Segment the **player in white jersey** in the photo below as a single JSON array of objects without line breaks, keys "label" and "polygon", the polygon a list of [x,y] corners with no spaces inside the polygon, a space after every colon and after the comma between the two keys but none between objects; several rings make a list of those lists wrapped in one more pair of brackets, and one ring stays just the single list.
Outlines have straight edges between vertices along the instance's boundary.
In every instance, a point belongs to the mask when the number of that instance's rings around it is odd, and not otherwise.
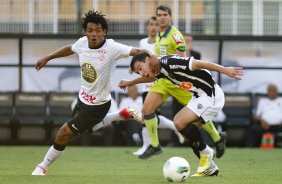
[{"label": "player in white jersey", "polygon": [[[193,57],[183,57],[176,55],[165,56],[160,58],[151,57],[147,52],[141,52],[133,57],[131,63],[131,70],[143,77],[143,82],[156,80],[157,79],[164,78],[170,80],[173,84],[177,85],[181,88],[190,92],[194,95],[185,107],[176,114],[173,120],[175,125],[179,132],[193,144],[197,148],[200,153],[200,163],[195,176],[201,176],[206,175],[205,171],[209,171],[214,164],[212,160],[213,158],[213,151],[204,142],[197,127],[193,123],[201,121],[203,125],[210,120],[224,107],[224,94],[220,87],[216,84],[208,70],[216,71],[224,74],[228,76],[239,80],[243,74],[243,69],[240,67],[226,67],[209,62],[194,59]],[[136,83],[136,79],[131,81],[121,81],[119,85],[123,89]]]},{"label": "player in white jersey", "polygon": [[[112,74],[115,69],[117,60],[126,57],[135,55],[140,49],[118,43],[111,39],[106,39],[106,36],[109,29],[108,25],[108,21],[103,14],[96,11],[88,11],[81,20],[82,27],[85,31],[86,36],[83,37],[78,40],[72,45],[67,45],[48,55],[38,60],[35,66],[36,70],[39,70],[47,64],[51,60],[56,58],[65,57],[77,53],[79,57],[79,61],[81,69],[81,86],[78,97],[78,101],[74,109],[72,118],[63,124],[56,136],[55,141],[46,154],[43,161],[37,165],[32,175],[45,175],[48,167],[58,158],[60,157],[69,141],[73,136],[78,135],[91,130],[93,127],[104,119],[110,108],[111,102],[111,94],[110,96]],[[124,116],[130,115],[126,111],[123,115]],[[124,113],[124,111],[116,114]]]}]

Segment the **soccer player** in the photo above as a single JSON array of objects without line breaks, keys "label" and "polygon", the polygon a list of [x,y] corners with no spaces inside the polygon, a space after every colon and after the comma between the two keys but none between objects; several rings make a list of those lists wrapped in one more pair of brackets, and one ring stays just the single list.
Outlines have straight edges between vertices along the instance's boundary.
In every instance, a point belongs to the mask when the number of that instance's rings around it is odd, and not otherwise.
[{"label": "soccer player", "polygon": [[[193,94],[192,98],[184,108],[177,113],[173,120],[178,131],[186,138],[190,141],[194,148],[198,149],[200,156],[200,163],[195,176],[201,176],[206,175],[206,173],[214,164],[212,160],[213,156],[213,151],[204,142],[197,127],[193,122],[202,122],[203,125],[210,120],[214,116],[223,108],[225,99],[224,98],[224,94],[220,87],[216,84],[211,75],[207,70],[216,71],[224,74],[228,76],[239,80],[243,74],[243,69],[240,67],[226,67],[202,60],[197,60],[192,57],[183,57],[176,55],[163,56],[160,59],[150,55],[146,52],[142,52],[133,57],[130,65],[132,70],[143,77],[143,82],[151,81],[164,78],[179,86],[182,89]],[[121,88],[125,88],[136,83],[136,79],[135,81],[121,81],[119,85]]]},{"label": "soccer player", "polygon": [[[150,50],[153,54],[155,51],[155,45],[157,33],[159,32],[159,28],[158,23],[155,16],[151,16],[147,21],[147,27],[148,37],[141,39],[139,43],[139,47],[141,48]],[[173,122],[165,117],[161,115],[158,115],[159,125],[158,123],[158,128],[167,128],[172,130],[175,132],[179,139],[180,143],[184,143],[184,139],[182,136],[176,129]],[[133,154],[138,156],[144,153],[146,150],[150,145],[150,138],[148,134],[147,128],[143,125],[142,130],[142,135],[143,143],[142,147],[137,150]],[[151,83],[143,83],[142,86],[142,93],[143,103],[149,90],[153,83],[149,82]]]},{"label": "soccer player", "polygon": [[[35,66],[36,70],[39,70],[47,64],[51,60],[56,58],[65,57],[77,53],[79,57],[79,61],[81,69],[81,87],[78,96],[78,101],[74,109],[72,118],[62,125],[55,139],[54,143],[47,152],[42,162],[36,166],[35,170],[32,173],[32,175],[45,175],[48,168],[53,162],[61,156],[70,139],[74,136],[79,135],[89,130],[104,119],[110,108],[111,102],[111,97],[110,93],[111,85],[111,78],[118,59],[134,55],[141,50],[140,49],[118,43],[111,39],[106,39],[106,36],[109,29],[108,25],[108,21],[101,12],[93,11],[88,11],[81,20],[82,27],[85,31],[86,36],[84,36],[76,41],[73,45],[67,45],[48,55],[38,60]],[[132,115],[133,111],[129,112],[126,112],[122,115]]]},{"label": "soccer player", "polygon": [[[150,145],[143,154],[139,155],[139,158],[144,159],[150,158],[153,154],[154,155],[158,154],[162,152],[159,142],[157,129],[158,125],[158,120],[155,114],[156,109],[167,99],[170,95],[176,98],[179,103],[185,106],[191,98],[192,94],[180,88],[169,80],[162,78],[155,82],[151,88],[150,88],[143,105],[143,112],[144,120],[150,139]],[[155,47],[155,52],[157,56],[162,56],[166,55],[175,54],[182,56],[185,56],[185,43],[182,34],[171,24],[172,18],[172,10],[167,6],[161,5],[156,8],[156,16],[160,31],[157,35]],[[210,134],[216,146],[216,157],[220,158],[224,154],[226,138],[224,133],[220,135],[216,129],[211,121],[209,121],[203,126],[204,130]]]}]

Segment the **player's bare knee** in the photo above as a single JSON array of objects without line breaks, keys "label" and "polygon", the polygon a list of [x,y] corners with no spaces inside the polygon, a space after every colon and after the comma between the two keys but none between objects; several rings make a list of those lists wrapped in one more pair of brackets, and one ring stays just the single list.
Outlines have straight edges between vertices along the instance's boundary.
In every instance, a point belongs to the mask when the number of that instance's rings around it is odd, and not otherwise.
[{"label": "player's bare knee", "polygon": [[67,144],[67,143],[69,140],[73,135],[72,131],[71,130],[68,126],[66,122],[60,129],[56,137],[56,138],[55,142],[59,144],[63,144],[61,145]]},{"label": "player's bare knee", "polygon": [[143,115],[148,115],[154,113],[155,113],[156,109],[155,107],[151,106],[149,106],[143,105],[142,111]]}]

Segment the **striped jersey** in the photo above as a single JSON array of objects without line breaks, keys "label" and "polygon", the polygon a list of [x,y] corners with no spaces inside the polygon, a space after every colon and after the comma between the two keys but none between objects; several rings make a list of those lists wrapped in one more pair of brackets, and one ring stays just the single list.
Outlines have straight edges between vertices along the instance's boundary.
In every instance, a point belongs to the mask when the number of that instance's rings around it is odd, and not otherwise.
[{"label": "striped jersey", "polygon": [[202,96],[202,95],[206,94],[210,97],[214,95],[215,86],[215,82],[212,77],[211,73],[207,70],[201,69],[197,70],[193,70],[192,67],[192,63],[194,59],[193,57],[183,57],[176,55],[169,55],[160,58],[161,65],[162,67],[160,73],[156,78],[165,78],[169,80],[173,83],[177,85],[181,88],[189,91],[196,97]]}]

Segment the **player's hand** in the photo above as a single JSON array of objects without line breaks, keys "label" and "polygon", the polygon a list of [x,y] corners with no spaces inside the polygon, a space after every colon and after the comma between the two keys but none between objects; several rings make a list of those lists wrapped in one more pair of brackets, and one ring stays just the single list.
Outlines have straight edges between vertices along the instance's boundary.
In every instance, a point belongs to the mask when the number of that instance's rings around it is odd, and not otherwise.
[{"label": "player's hand", "polygon": [[130,82],[130,81],[125,80],[121,80],[119,83],[119,87],[124,90],[129,86],[131,85]]},{"label": "player's hand", "polygon": [[48,60],[47,60],[43,58],[41,59],[39,59],[35,65],[35,69],[38,71],[48,63]]},{"label": "player's hand", "polygon": [[232,78],[239,80],[241,80],[244,73],[244,71],[242,67],[226,67],[226,72],[225,74]]}]

